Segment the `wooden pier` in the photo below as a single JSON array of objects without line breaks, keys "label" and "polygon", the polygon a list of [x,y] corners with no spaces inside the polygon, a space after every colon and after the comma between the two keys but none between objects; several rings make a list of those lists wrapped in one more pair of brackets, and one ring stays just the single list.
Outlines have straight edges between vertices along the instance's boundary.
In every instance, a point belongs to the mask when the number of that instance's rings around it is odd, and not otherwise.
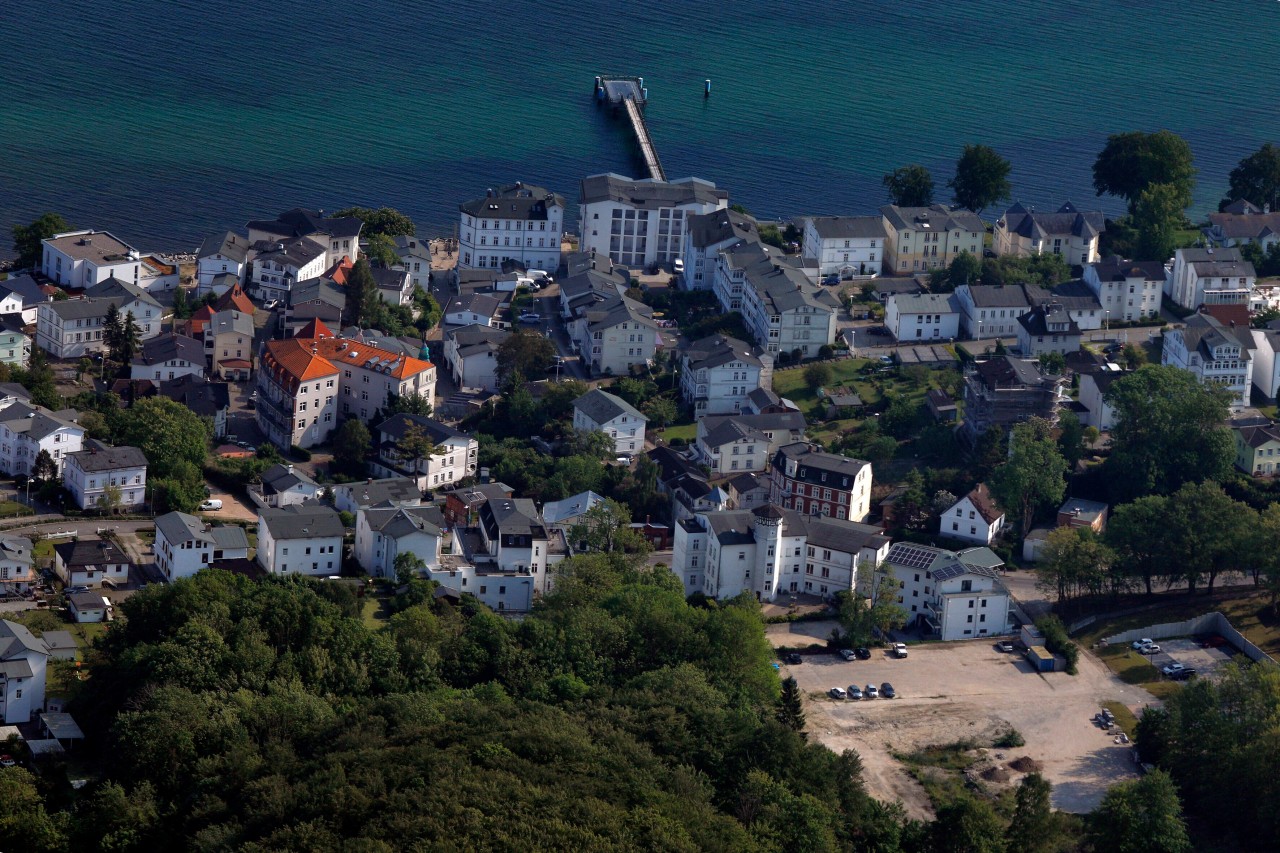
[{"label": "wooden pier", "polygon": [[595,78],[595,95],[597,103],[623,109],[629,121],[650,178],[666,182],[665,173],[645,120],[643,110],[647,102],[647,91],[641,77],[630,77],[599,76]]}]

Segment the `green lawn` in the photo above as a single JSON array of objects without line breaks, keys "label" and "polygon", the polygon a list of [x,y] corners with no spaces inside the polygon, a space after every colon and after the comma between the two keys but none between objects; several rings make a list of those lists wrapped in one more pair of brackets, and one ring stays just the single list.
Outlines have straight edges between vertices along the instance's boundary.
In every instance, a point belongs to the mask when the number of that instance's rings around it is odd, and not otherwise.
[{"label": "green lawn", "polygon": [[1216,601],[1182,596],[1164,606],[1102,623],[1090,625],[1087,631],[1079,636],[1079,642],[1087,648],[1105,637],[1129,630],[1162,623],[1182,621],[1215,610],[1223,613],[1242,634],[1269,655],[1280,655],[1280,619],[1270,610],[1268,597],[1263,593],[1255,593]]},{"label": "green lawn", "polygon": [[691,444],[695,440],[697,428],[696,422],[688,422],[690,423],[675,424],[668,426],[662,431],[652,431],[651,438],[663,438],[668,445],[674,439],[682,439],[687,443]]},{"label": "green lawn", "polygon": [[0,519],[30,515],[34,514],[34,510],[24,504],[14,501],[7,501],[0,501]]},{"label": "green lawn", "polygon": [[362,609],[361,614],[364,625],[372,630],[380,630],[390,617],[389,600],[389,595],[373,593],[370,590],[362,600]]},{"label": "green lawn", "polygon": [[[805,366],[774,371],[773,380],[773,390],[780,396],[792,400],[806,412],[817,399],[815,390],[808,386],[804,378]],[[845,359],[828,363],[832,370],[831,386],[852,385],[864,402],[869,405],[879,401],[880,395],[868,381],[858,375],[858,371],[870,361],[866,359]]]}]

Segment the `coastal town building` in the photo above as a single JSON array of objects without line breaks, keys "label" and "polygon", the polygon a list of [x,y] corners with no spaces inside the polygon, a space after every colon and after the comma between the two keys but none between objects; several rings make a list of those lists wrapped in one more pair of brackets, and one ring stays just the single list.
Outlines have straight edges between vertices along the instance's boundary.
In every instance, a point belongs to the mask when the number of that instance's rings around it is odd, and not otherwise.
[{"label": "coastal town building", "polygon": [[955,294],[930,294],[917,295],[895,294],[888,297],[885,304],[885,326],[892,335],[901,342],[907,343],[916,341],[953,340],[959,336],[960,311],[959,302]]},{"label": "coastal town building", "polygon": [[1255,244],[1265,251],[1280,241],[1280,211],[1272,211],[1269,204],[1260,208],[1246,200],[1241,199],[1228,204],[1222,211],[1208,214],[1209,226],[1201,231],[1211,246],[1226,248]]},{"label": "coastal town building", "polygon": [[655,264],[667,266],[684,257],[689,215],[708,213],[728,207],[728,193],[708,181],[696,178],[684,178],[672,181],[632,178],[612,173],[587,176],[581,181],[579,203],[580,251],[593,251],[611,258],[613,262],[637,270]]},{"label": "coastal town building", "polygon": [[1234,461],[1237,468],[1246,473],[1258,477],[1268,477],[1280,475],[1280,428],[1270,423],[1256,425],[1234,426],[1232,430],[1236,452]]},{"label": "coastal town building", "polygon": [[773,357],[764,353],[757,353],[756,348],[742,340],[721,334],[716,334],[688,344],[680,353],[680,369],[681,396],[685,403],[692,406],[695,418],[710,415],[732,414],[741,411],[747,402],[747,396],[759,387],[771,388]]},{"label": "coastal town building", "polygon": [[199,518],[183,512],[172,512],[156,517],[154,551],[156,566],[167,581],[171,582],[188,577],[223,560],[247,560],[249,544],[244,528],[236,525],[212,526]]},{"label": "coastal town building", "polygon": [[296,335],[297,331],[313,320],[318,320],[332,328],[340,327],[346,303],[346,290],[327,275],[297,283],[289,293],[289,299],[282,323],[286,335]]},{"label": "coastal town building", "polygon": [[980,484],[939,515],[939,535],[944,538],[960,540],[989,546],[999,535],[1005,526],[1006,515],[997,505],[985,484]]},{"label": "coastal town building", "polygon": [[804,441],[782,445],[771,460],[769,486],[769,501],[786,509],[795,509],[798,513],[861,522],[869,515],[872,484],[872,468],[870,462],[824,452]]},{"label": "coastal town building", "polygon": [[1105,229],[1105,215],[1099,211],[1080,212],[1071,202],[1066,202],[1055,213],[1038,212],[1019,203],[1015,203],[996,221],[993,232],[993,251],[998,255],[1010,255],[1024,257],[1045,254],[1060,255],[1068,265],[1083,265],[1095,263],[1099,258],[1098,248],[1100,235]]},{"label": "coastal town building", "polygon": [[634,407],[619,397],[598,389],[594,389],[573,401],[573,426],[575,430],[603,432],[613,440],[615,453],[629,457],[644,451],[645,431],[648,418]]},{"label": "coastal town building", "polygon": [[410,274],[406,270],[395,268],[372,267],[370,271],[372,275],[376,286],[378,298],[389,305],[398,306],[408,305],[412,302],[413,286]]},{"label": "coastal town building", "polygon": [[1280,325],[1273,321],[1266,328],[1249,330],[1253,341],[1253,362],[1252,379],[1253,387],[1267,404],[1275,402],[1280,395],[1280,355],[1280,329],[1273,327]]},{"label": "coastal town building", "polygon": [[767,353],[811,357],[817,355],[819,349],[834,342],[836,331],[835,316],[839,306],[836,298],[828,291],[814,286],[802,271],[779,257],[780,253],[761,244],[739,244],[720,252],[714,287],[715,296],[725,312],[740,312],[748,330],[756,341],[762,342]]},{"label": "coastal town building", "polygon": [[[376,426],[373,431],[376,444],[376,456],[371,465],[372,472],[379,477],[404,477],[414,482],[419,490],[432,490],[455,483],[477,474],[479,444],[475,438],[425,416],[405,413],[397,413]],[[413,458],[422,448],[406,448],[406,438],[414,438],[431,443],[430,453]]]},{"label": "coastal town building", "polygon": [[139,448],[127,446],[111,447],[95,439],[83,441],[83,449],[64,454],[65,463],[62,472],[62,483],[81,510],[104,509],[129,512],[145,504],[147,460]]},{"label": "coastal town building", "polygon": [[354,555],[357,562],[370,576],[396,580],[397,576],[395,565],[397,556],[402,553],[412,554],[422,561],[429,570],[440,566],[441,544],[444,537],[445,519],[439,507],[432,505],[413,507],[396,506],[365,509],[357,513]]},{"label": "coastal town building", "polygon": [[[363,227],[363,221],[356,217],[326,217],[322,211],[295,208],[282,213],[274,220],[257,220],[247,223],[248,239],[250,246],[257,248],[259,243],[271,244],[289,243],[296,240],[305,239],[321,247],[324,252],[324,259],[320,266],[321,271],[337,264],[343,257],[354,258],[358,255],[360,234]],[[294,274],[293,281],[311,277]],[[276,268],[276,274],[287,271]]]},{"label": "coastal town building", "polygon": [[504,292],[498,291],[478,291],[474,292],[461,293],[446,302],[442,307],[445,327],[479,325],[505,330],[510,325],[506,319],[511,297]]},{"label": "coastal town building", "polygon": [[998,578],[998,569],[1004,562],[986,547],[978,547],[956,552],[920,544],[901,542],[891,545],[884,560],[899,585],[897,603],[908,613],[908,627],[918,628],[943,642],[1010,633],[1013,627],[1010,594]]},{"label": "coastal town building", "polygon": [[328,257],[324,244],[304,237],[278,242],[258,242],[253,244],[255,255],[252,265],[250,292],[254,297],[269,302],[275,301],[286,302],[289,294],[295,283],[321,276],[329,266]]},{"label": "coastal town building", "polygon": [[707,467],[713,477],[734,475],[741,472],[766,471],[778,447],[803,440],[806,424],[804,416],[797,412],[777,414],[708,416],[698,421],[693,451],[694,460]]},{"label": "coastal town building", "polygon": [[54,358],[72,359],[106,350],[103,334],[110,307],[115,307],[122,321],[131,313],[139,332],[139,338],[145,341],[160,335],[163,310],[154,298],[133,284],[116,278],[108,278],[86,289],[83,297],[40,303],[37,315],[37,344]]},{"label": "coastal town building", "polygon": [[1102,432],[1109,432],[1115,424],[1114,408],[1106,400],[1106,395],[1112,384],[1130,373],[1116,364],[1106,363],[1098,370],[1079,373],[1078,401],[1087,410],[1079,415],[1084,426],[1091,426]]},{"label": "coastal town building", "polygon": [[203,344],[193,338],[175,334],[154,338],[143,343],[141,351],[133,360],[130,366],[130,378],[135,379],[148,379],[157,383],[162,380],[171,380],[184,376],[191,375],[201,378],[205,376],[206,358]]},{"label": "coastal town building", "polygon": [[215,285],[215,280],[221,285],[243,282],[247,264],[250,245],[246,238],[230,231],[212,235],[205,240],[197,253],[196,268],[196,298],[201,298],[211,291],[219,295],[226,289],[219,290]]},{"label": "coastal town building", "polygon": [[241,382],[249,380],[252,372],[254,352],[255,328],[253,314],[231,308],[215,312],[209,319],[203,331],[203,351],[215,377],[223,381]]},{"label": "coastal town building", "polygon": [[1175,303],[1187,309],[1197,309],[1203,304],[1237,304],[1248,305],[1256,283],[1256,273],[1252,264],[1242,258],[1239,249],[1181,248],[1176,250],[1173,265],[1166,285],[1168,294]]},{"label": "coastal town building", "polygon": [[317,499],[321,490],[319,485],[309,476],[290,463],[273,465],[261,474],[260,483],[248,485],[248,493],[251,499],[257,506],[275,508],[305,503]]},{"label": "coastal town building", "polygon": [[479,324],[474,324],[445,330],[443,352],[444,359],[456,386],[462,389],[474,389],[484,391],[497,391],[499,386],[498,380],[497,355],[502,342],[511,336],[511,332]]},{"label": "coastal town building", "polygon": [[54,570],[65,586],[99,589],[103,583],[118,585],[128,582],[131,565],[126,554],[112,542],[97,538],[82,538],[54,545]]},{"label": "coastal town building", "polygon": [[158,395],[174,400],[201,417],[211,422],[213,438],[221,438],[227,434],[226,423],[230,402],[230,392],[226,383],[214,382],[192,376],[184,376],[171,381],[163,379],[158,385]]},{"label": "coastal town building", "polygon": [[256,559],[259,565],[270,574],[279,575],[299,574],[313,576],[339,575],[341,568],[344,529],[337,511],[329,507],[315,504],[260,509],[258,518]]},{"label": "coastal town building", "polygon": [[583,306],[567,324],[568,335],[580,354],[583,365],[592,376],[611,375],[626,376],[634,366],[646,366],[650,364],[660,339],[658,327],[652,316],[652,309],[642,303],[624,297],[613,295]]},{"label": "coastal town building", "polygon": [[1019,327],[1017,319],[1031,309],[1032,303],[1025,289],[1019,285],[983,285],[963,284],[956,288],[955,295],[960,309],[962,328],[966,336],[975,340],[1016,335]]},{"label": "coastal town building", "polygon": [[1082,337],[1081,330],[1065,308],[1058,301],[1035,307],[1018,318],[1018,352],[1025,357],[1036,357],[1051,352],[1066,354],[1080,350]]},{"label": "coastal town building", "polygon": [[9,475],[30,474],[40,451],[47,451],[52,458],[60,477],[67,454],[81,451],[85,430],[75,422],[79,415],[75,410],[63,410],[55,413],[27,402],[19,401],[0,408],[0,470]]},{"label": "coastal town building", "polygon": [[140,253],[132,246],[108,232],[87,229],[59,233],[42,240],[42,258],[40,270],[48,278],[64,288],[86,290],[110,278],[118,278],[137,287],[140,276]]},{"label": "coastal town building", "polygon": [[43,639],[36,638],[24,625],[5,619],[0,622],[0,717],[6,725],[28,724],[34,715],[44,709],[45,703],[47,661],[51,654]]},{"label": "coastal town building", "polygon": [[818,216],[805,218],[803,228],[802,255],[805,269],[817,278],[834,275],[844,278],[856,278],[873,277],[879,274],[885,262],[885,247],[887,232],[883,215],[869,216]]},{"label": "coastal town building", "polygon": [[458,267],[463,268],[498,268],[513,261],[525,270],[538,269],[553,272],[560,267],[562,225],[564,220],[565,198],[539,186],[517,182],[511,185],[487,191],[485,196],[461,204],[458,238]]},{"label": "coastal town building", "polygon": [[1158,315],[1167,272],[1161,262],[1138,262],[1123,260],[1118,256],[1112,255],[1097,262],[1086,265],[1083,270],[1082,281],[1097,298],[1106,318],[1113,322],[1133,322]]},{"label": "coastal town building", "polygon": [[688,217],[688,237],[683,254],[684,270],[680,277],[680,288],[687,290],[710,290],[713,285],[719,252],[723,249],[740,242],[759,243],[758,222],[748,214],[726,208],[722,208],[701,214],[693,214]]},{"label": "coastal town building", "polygon": [[962,252],[968,252],[976,257],[981,257],[986,226],[974,212],[963,209],[952,209],[939,203],[926,207],[900,207],[896,205],[887,205],[881,208],[886,234],[885,273],[899,275],[947,266]]},{"label": "coastal town building", "polygon": [[429,242],[414,236],[397,235],[393,238],[397,255],[399,259],[398,267],[409,274],[410,290],[418,286],[425,292],[430,291],[430,280],[432,265],[432,249]]},{"label": "coastal town building", "polygon": [[24,368],[28,366],[31,353],[32,339],[26,332],[21,320],[21,315],[16,314],[0,315],[0,362],[11,365]]},{"label": "coastal town building", "polygon": [[367,478],[364,483],[358,482],[332,486],[334,507],[341,512],[357,513],[361,510],[381,506],[418,506],[422,504],[422,493],[418,486],[412,479],[401,476],[392,476],[379,479]]},{"label": "coastal town building", "polygon": [[1062,395],[1063,377],[1042,372],[1035,361],[1006,355],[989,358],[966,367],[964,394],[964,420],[961,432],[971,443],[994,425],[1007,429],[1020,422],[1035,416],[1056,423],[1059,408],[1065,401]]},{"label": "coastal town building", "polygon": [[0,534],[0,593],[7,596],[23,594],[30,591],[32,586],[40,579],[35,567],[33,549],[31,540],[25,537],[9,534]]},{"label": "coastal town building", "polygon": [[1203,384],[1219,387],[1229,392],[1233,409],[1248,407],[1253,383],[1252,338],[1247,323],[1237,327],[1234,322],[1226,324],[1210,313],[1198,313],[1188,318],[1184,327],[1165,330],[1160,363],[1189,371]]},{"label": "coastal town building", "polygon": [[19,325],[33,325],[37,322],[38,308],[43,303],[51,301],[51,297],[45,293],[41,286],[28,274],[11,275],[0,283],[0,319],[16,315],[19,319]]}]

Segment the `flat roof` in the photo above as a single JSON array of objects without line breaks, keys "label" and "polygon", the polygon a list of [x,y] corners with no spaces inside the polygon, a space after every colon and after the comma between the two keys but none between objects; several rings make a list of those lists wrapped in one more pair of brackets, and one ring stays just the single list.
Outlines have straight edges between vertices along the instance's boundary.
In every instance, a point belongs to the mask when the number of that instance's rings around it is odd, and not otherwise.
[{"label": "flat roof", "polygon": [[81,230],[61,233],[45,239],[44,243],[77,260],[84,260],[99,264],[106,262],[120,262],[129,260],[128,254],[138,250],[106,231]]}]

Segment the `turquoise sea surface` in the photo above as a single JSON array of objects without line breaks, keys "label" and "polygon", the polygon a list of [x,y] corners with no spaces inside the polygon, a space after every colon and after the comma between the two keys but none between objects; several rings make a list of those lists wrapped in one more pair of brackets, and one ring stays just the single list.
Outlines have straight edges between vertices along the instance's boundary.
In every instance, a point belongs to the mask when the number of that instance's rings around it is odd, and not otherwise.
[{"label": "turquoise sea surface", "polygon": [[[871,212],[886,200],[879,178],[896,166],[918,161],[933,170],[940,200],[964,142],[989,143],[1012,162],[1015,199],[1044,208],[1067,200],[1118,212],[1116,200],[1094,198],[1090,165],[1110,132],[1168,127],[1189,139],[1200,171],[1195,213],[1214,209],[1234,163],[1265,141],[1280,141],[1279,3],[1274,0],[1072,0],[1024,4],[988,0],[871,2],[653,0],[646,3],[398,0],[275,0],[269,3],[218,4],[184,0],[4,0],[0,19],[0,230],[55,209],[77,226],[106,228],[145,250],[192,249],[208,233],[298,205],[333,209],[350,204],[397,207],[415,218],[421,234],[451,233],[458,202],[515,179],[546,186],[576,202],[580,177],[602,171],[640,173],[628,132],[592,105],[592,76],[604,72],[644,75],[650,96],[648,122],[669,177],[695,175],[714,181],[760,217]],[[710,77],[714,92],[704,100],[702,82]]]}]

